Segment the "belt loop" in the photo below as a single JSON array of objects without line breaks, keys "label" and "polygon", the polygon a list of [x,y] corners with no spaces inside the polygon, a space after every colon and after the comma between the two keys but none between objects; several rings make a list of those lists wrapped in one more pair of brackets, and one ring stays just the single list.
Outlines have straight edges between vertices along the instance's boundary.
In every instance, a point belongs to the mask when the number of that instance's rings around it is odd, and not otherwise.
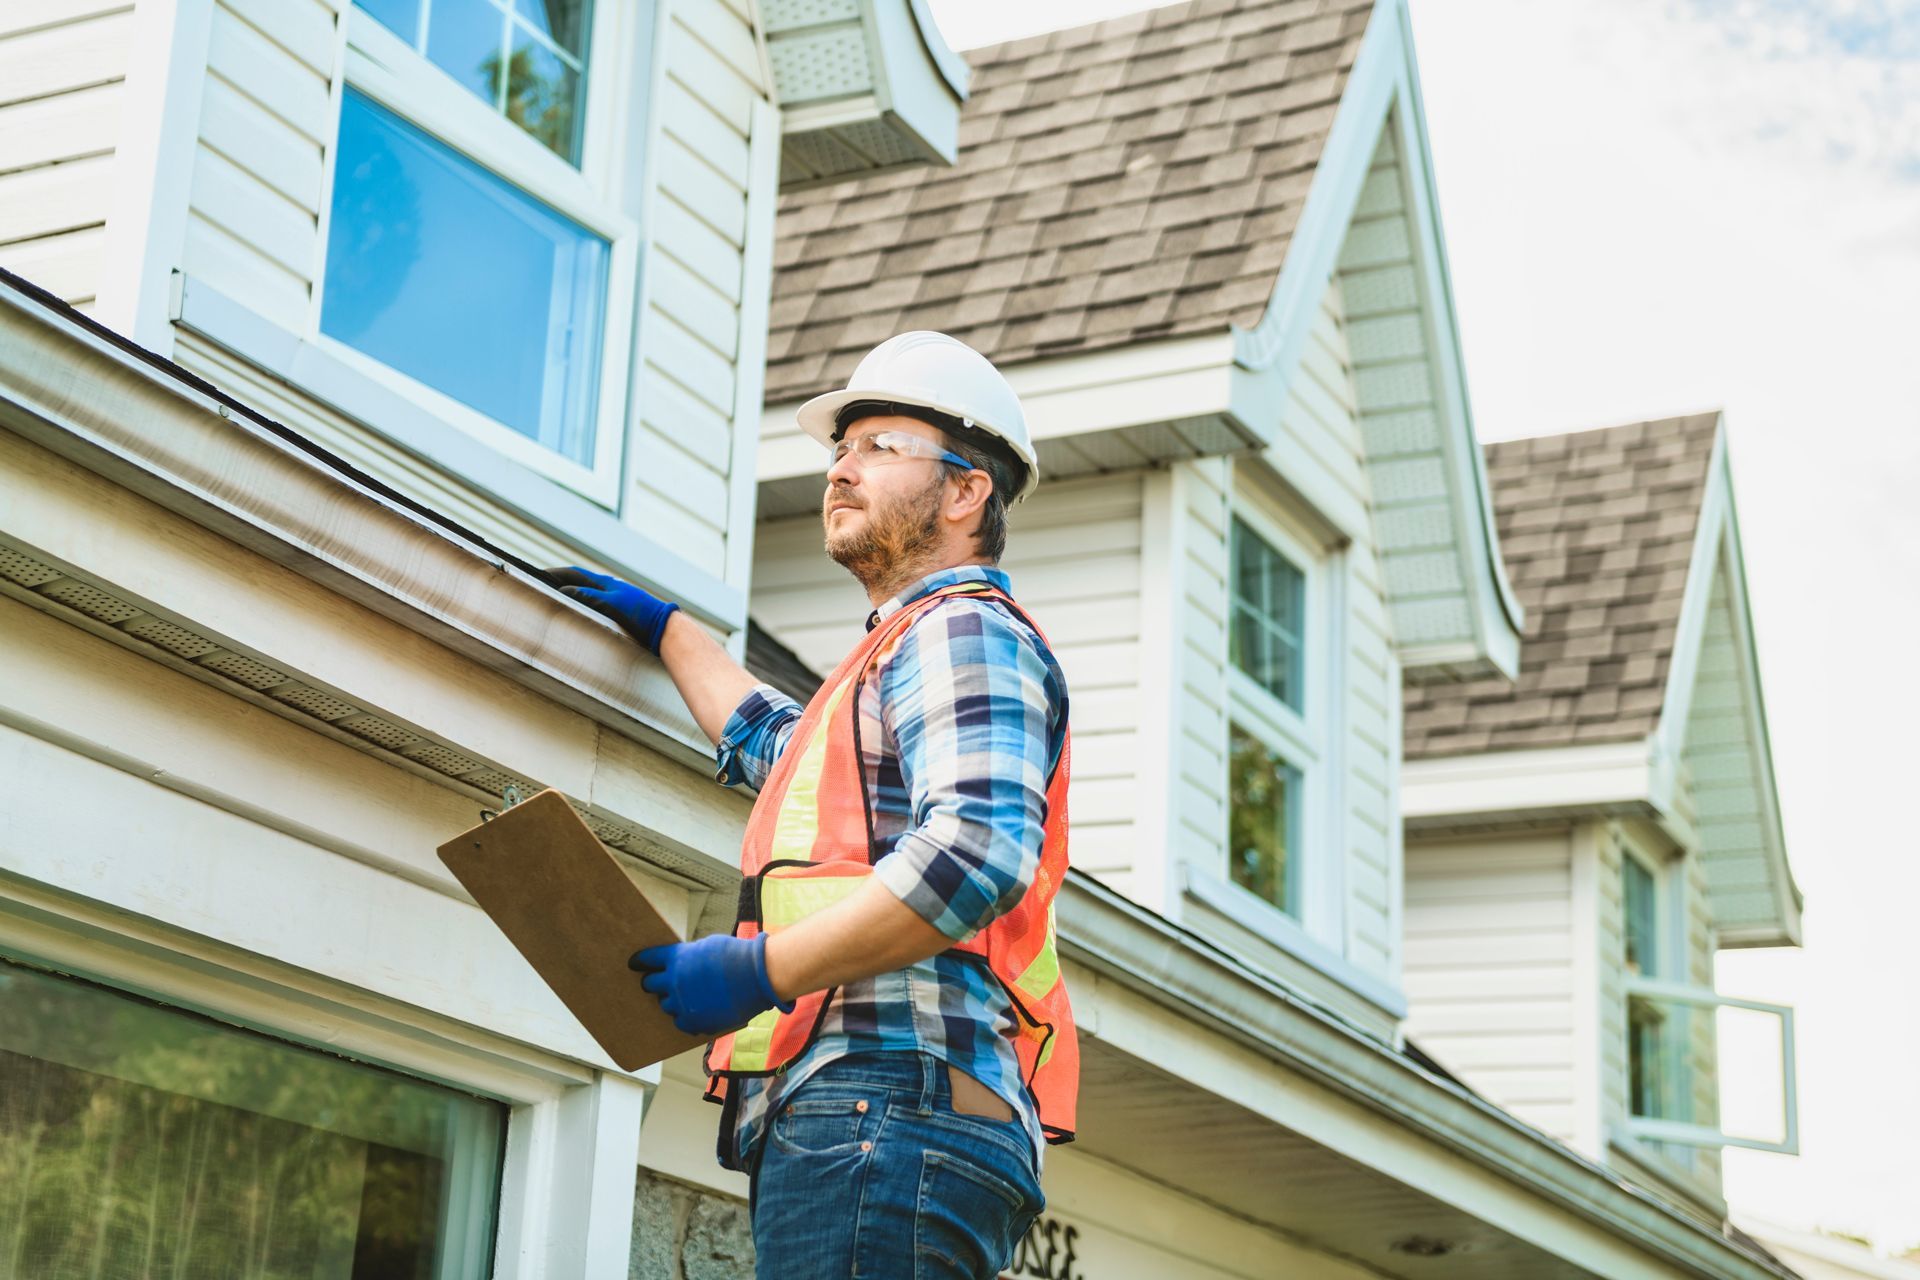
[{"label": "belt loop", "polygon": [[922,1069],[922,1085],[918,1113],[923,1116],[932,1115],[937,1109],[937,1081],[944,1065],[930,1054],[922,1052],[916,1054]]}]

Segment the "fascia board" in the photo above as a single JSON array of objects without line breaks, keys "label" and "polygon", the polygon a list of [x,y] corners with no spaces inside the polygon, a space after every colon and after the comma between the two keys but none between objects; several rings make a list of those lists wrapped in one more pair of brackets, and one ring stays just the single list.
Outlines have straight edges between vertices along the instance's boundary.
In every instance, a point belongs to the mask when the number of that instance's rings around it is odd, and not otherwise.
[{"label": "fascia board", "polygon": [[1112,891],[1081,872],[1070,872],[1059,897],[1063,955],[1136,994],[1252,1048],[1256,1053],[1335,1091],[1526,1189],[1529,1194],[1677,1265],[1695,1275],[1781,1280],[1791,1275],[1744,1250],[1672,1206],[1617,1179],[1610,1171],[1545,1137],[1475,1094],[1442,1080],[1249,968],[1230,954]]},{"label": "fascia board", "polygon": [[[1220,333],[1136,345],[1100,352],[1009,365],[1001,370],[1021,401],[1034,440],[1060,439],[1130,427],[1150,427],[1166,422],[1228,411],[1232,402],[1233,340],[1224,329]],[[763,411],[757,475],[762,483],[825,473],[821,446],[792,425],[801,400],[769,403]]]},{"label": "fascia board", "polygon": [[1664,812],[1656,786],[1649,738],[1621,742],[1548,749],[1502,751],[1404,761],[1400,781],[1402,820],[1415,829],[1461,822],[1492,822],[1571,813]]},{"label": "fascia board", "polygon": [[711,769],[711,747],[685,710],[663,669],[618,658],[618,631],[494,554],[385,499],[272,432],[215,392],[160,361],[128,350],[15,290],[0,287],[0,426],[293,571],[515,679],[538,692],[696,768]]}]

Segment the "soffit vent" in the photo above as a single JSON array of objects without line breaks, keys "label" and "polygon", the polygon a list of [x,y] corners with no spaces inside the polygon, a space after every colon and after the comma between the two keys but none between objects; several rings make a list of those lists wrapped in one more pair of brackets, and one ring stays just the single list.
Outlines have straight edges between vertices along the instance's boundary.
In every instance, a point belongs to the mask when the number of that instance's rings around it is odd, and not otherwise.
[{"label": "soffit vent", "polygon": [[41,588],[41,594],[56,600],[101,622],[116,624],[139,615],[141,610],[87,584],[71,578],[64,578]]},{"label": "soffit vent", "polygon": [[222,650],[198,660],[200,665],[218,672],[257,691],[285,683],[290,679],[288,675],[253,659],[230,651]]},{"label": "soffit vent", "polygon": [[[294,720],[311,721],[343,743],[342,730],[364,749],[377,749],[500,798],[510,784],[524,797],[543,789],[539,783],[476,760],[324,690],[294,681],[288,674],[258,660],[228,649],[215,639],[151,613],[97,584],[78,579],[0,542],[0,574],[38,598],[48,599],[122,636],[130,636],[204,676],[209,672],[242,687],[256,703],[262,690]],[[603,817],[570,800],[599,840],[634,857],[708,887],[725,887],[727,874],[665,847],[634,826]]]},{"label": "soffit vent", "polygon": [[58,570],[7,547],[0,545],[0,573],[25,587],[36,587],[55,580],[62,576]]},{"label": "soffit vent", "polygon": [[361,709],[324,691],[300,684],[289,684],[273,690],[270,696],[330,723],[359,714]]}]

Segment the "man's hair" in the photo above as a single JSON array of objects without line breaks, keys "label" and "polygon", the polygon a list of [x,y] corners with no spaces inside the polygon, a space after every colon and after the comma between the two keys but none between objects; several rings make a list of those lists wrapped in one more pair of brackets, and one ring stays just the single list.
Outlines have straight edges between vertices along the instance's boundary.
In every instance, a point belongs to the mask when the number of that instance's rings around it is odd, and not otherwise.
[{"label": "man's hair", "polygon": [[866,416],[907,416],[940,430],[946,448],[969,462],[967,469],[942,461],[942,479],[961,479],[972,469],[984,471],[992,480],[992,490],[983,506],[975,533],[977,553],[996,565],[1004,553],[1007,535],[1006,514],[1012,495],[1018,494],[1026,482],[1026,466],[1000,439],[984,431],[967,427],[959,418],[923,406],[884,401],[858,401],[840,408],[832,437],[837,442],[851,425]]},{"label": "man's hair", "polygon": [[[943,428],[946,444],[957,455],[967,459],[972,469],[984,471],[991,479],[992,489],[981,509],[979,522],[975,532],[977,552],[991,563],[998,564],[1004,552],[1007,536],[1007,511],[1011,495],[1017,494],[1025,481],[1025,465],[997,438],[977,430]],[[969,471],[952,463],[942,462],[946,478],[963,478]]]}]

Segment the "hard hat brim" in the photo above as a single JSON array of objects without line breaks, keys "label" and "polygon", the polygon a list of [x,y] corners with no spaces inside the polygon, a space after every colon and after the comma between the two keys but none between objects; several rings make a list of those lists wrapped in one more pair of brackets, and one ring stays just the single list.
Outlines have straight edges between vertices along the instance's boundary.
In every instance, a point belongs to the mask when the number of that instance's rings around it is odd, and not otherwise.
[{"label": "hard hat brim", "polygon": [[[850,388],[818,395],[804,402],[796,412],[797,423],[805,433],[828,450],[833,449],[837,415],[847,406],[864,401],[882,400],[929,409],[953,418],[967,418],[965,411],[935,400],[878,388],[864,389]],[[1016,502],[1031,494],[1037,486],[1039,470],[1036,458],[982,422],[978,429],[1000,441],[1021,461],[1026,471],[1025,482],[1020,492],[1012,497]]]}]

